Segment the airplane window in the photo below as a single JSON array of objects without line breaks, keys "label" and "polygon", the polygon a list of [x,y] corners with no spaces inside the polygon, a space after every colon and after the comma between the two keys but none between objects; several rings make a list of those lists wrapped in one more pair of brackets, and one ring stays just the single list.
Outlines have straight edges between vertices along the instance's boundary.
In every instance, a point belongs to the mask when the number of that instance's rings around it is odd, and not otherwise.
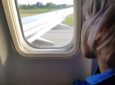
[{"label": "airplane window", "polygon": [[74,13],[73,8],[74,8],[72,0],[17,0],[18,5],[18,9],[21,22],[23,35],[25,39],[32,47],[39,48],[46,48],[53,47],[51,48],[60,47],[64,47],[68,45],[72,42],[73,37],[74,23]]}]

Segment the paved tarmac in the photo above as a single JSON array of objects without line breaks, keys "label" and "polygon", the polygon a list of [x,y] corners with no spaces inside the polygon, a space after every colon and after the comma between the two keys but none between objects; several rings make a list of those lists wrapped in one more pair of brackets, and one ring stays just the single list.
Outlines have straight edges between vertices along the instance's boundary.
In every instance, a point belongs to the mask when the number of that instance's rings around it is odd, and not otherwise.
[{"label": "paved tarmac", "polygon": [[70,43],[73,37],[73,27],[62,24],[60,24],[58,25],[44,35],[41,37],[44,38],[53,42],[54,42],[54,44],[50,44],[42,42],[40,42],[37,40],[36,40],[32,43],[31,44],[32,46],[37,47],[61,47],[65,46]]}]

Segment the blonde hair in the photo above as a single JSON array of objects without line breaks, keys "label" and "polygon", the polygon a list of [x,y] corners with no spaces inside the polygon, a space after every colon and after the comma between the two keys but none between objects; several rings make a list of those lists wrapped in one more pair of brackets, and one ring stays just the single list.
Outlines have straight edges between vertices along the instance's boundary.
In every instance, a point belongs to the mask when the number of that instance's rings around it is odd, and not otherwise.
[{"label": "blonde hair", "polygon": [[82,45],[82,51],[84,56],[90,58],[92,58],[96,56],[97,58],[97,55],[101,55],[101,56],[108,65],[112,67],[114,66],[115,68],[115,0],[86,0],[86,1],[83,7],[83,11],[84,15],[86,18],[86,20],[83,26],[82,31],[81,39]]}]

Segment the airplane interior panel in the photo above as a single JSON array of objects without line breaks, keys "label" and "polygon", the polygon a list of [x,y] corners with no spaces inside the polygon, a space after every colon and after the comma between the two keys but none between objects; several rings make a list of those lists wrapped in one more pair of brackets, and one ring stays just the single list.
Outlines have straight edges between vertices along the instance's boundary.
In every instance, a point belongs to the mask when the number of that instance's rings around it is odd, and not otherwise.
[{"label": "airplane interior panel", "polygon": [[[2,3],[8,0],[0,0],[0,85],[73,85],[73,81],[78,79],[81,80],[92,74],[95,70],[97,65],[95,60],[85,59],[82,55],[80,47],[80,44],[79,45],[77,49],[80,49],[74,54],[69,56],[68,58],[64,57],[60,57],[60,53],[59,56],[57,51],[56,57],[52,57],[51,58],[52,54],[47,55],[47,57],[34,57],[33,58],[34,54],[28,53],[29,57],[25,57],[25,56],[20,54],[16,47],[17,43],[16,45],[14,42],[15,41],[12,36],[17,36],[10,30],[14,29],[18,29],[16,28],[10,28],[9,21],[7,20],[6,13],[4,9],[5,5]],[[75,33],[73,29],[77,29],[73,27],[78,25],[76,25],[77,23],[75,18],[75,20],[70,16],[74,22],[76,24],[71,26],[64,24],[65,23],[63,19],[67,19],[65,18],[72,13],[73,13],[71,8],[74,5],[67,5],[61,4],[63,5],[61,9],[58,9],[58,11],[54,11],[57,9],[52,9],[53,11],[54,12],[50,12],[36,15],[35,13],[29,15],[31,15],[32,16],[28,16],[25,14],[19,15],[21,20],[22,20],[20,25],[22,24],[22,29],[24,37],[27,39],[27,43],[31,43],[30,47],[31,46],[37,48],[35,49],[41,48],[45,49],[50,48],[55,49],[52,47],[56,47],[60,49],[67,46],[69,42],[71,44],[73,37],[73,33]],[[29,4],[25,6],[26,8],[25,9],[23,4],[19,6],[23,8],[20,10],[26,13],[27,13],[28,6],[29,8],[33,6],[34,11],[36,10],[35,6]],[[76,4],[78,4],[77,1],[81,2],[82,5],[83,1],[79,0],[74,0],[73,3],[76,8]],[[79,29],[79,36],[74,37],[75,38],[79,39],[78,42],[80,43],[80,36],[81,28],[77,28]],[[48,6],[48,4],[44,5],[45,4],[38,3],[36,6],[40,6],[38,5],[41,4],[41,9],[43,6],[46,11],[45,6]],[[38,30],[36,26],[47,29],[48,30],[39,30],[42,32],[38,32]],[[49,7],[51,6],[50,5],[55,7],[56,8],[56,6],[62,6],[51,3],[49,3]],[[60,34],[59,35],[55,34],[55,31],[59,32]],[[51,1],[49,0],[37,0],[40,1]],[[84,20],[82,16],[81,21],[83,21]],[[40,56],[39,53],[35,56]],[[75,13],[75,17],[76,15],[80,13]],[[53,19],[58,20],[54,22]],[[44,24],[40,25],[42,24],[40,23],[46,23]],[[63,7],[67,7],[68,8],[63,8]],[[70,11],[68,13],[67,9],[68,10]],[[58,44],[55,44],[56,41]],[[24,26],[23,24],[24,22],[25,24]],[[20,0],[17,0],[17,1],[21,1]],[[82,10],[81,6],[80,9]],[[22,1],[24,1],[25,0],[21,0]],[[76,10],[73,11],[76,12]],[[30,19],[30,21],[27,20]],[[23,15],[22,19],[21,18]],[[83,24],[82,22],[81,25]],[[30,29],[33,28],[35,29]],[[63,53],[62,56],[64,55]]]}]

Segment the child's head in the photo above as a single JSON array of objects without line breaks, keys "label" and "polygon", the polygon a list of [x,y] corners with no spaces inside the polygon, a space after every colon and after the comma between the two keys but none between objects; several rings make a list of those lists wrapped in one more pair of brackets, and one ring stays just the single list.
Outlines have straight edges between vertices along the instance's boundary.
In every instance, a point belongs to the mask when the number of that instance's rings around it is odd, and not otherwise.
[{"label": "child's head", "polygon": [[86,20],[83,26],[81,38],[82,44],[82,52],[84,56],[88,58],[92,58],[96,56],[97,57],[101,57],[109,66],[113,67],[114,66],[115,68],[115,0],[86,0],[86,1],[83,8],[83,12],[86,19]]}]

